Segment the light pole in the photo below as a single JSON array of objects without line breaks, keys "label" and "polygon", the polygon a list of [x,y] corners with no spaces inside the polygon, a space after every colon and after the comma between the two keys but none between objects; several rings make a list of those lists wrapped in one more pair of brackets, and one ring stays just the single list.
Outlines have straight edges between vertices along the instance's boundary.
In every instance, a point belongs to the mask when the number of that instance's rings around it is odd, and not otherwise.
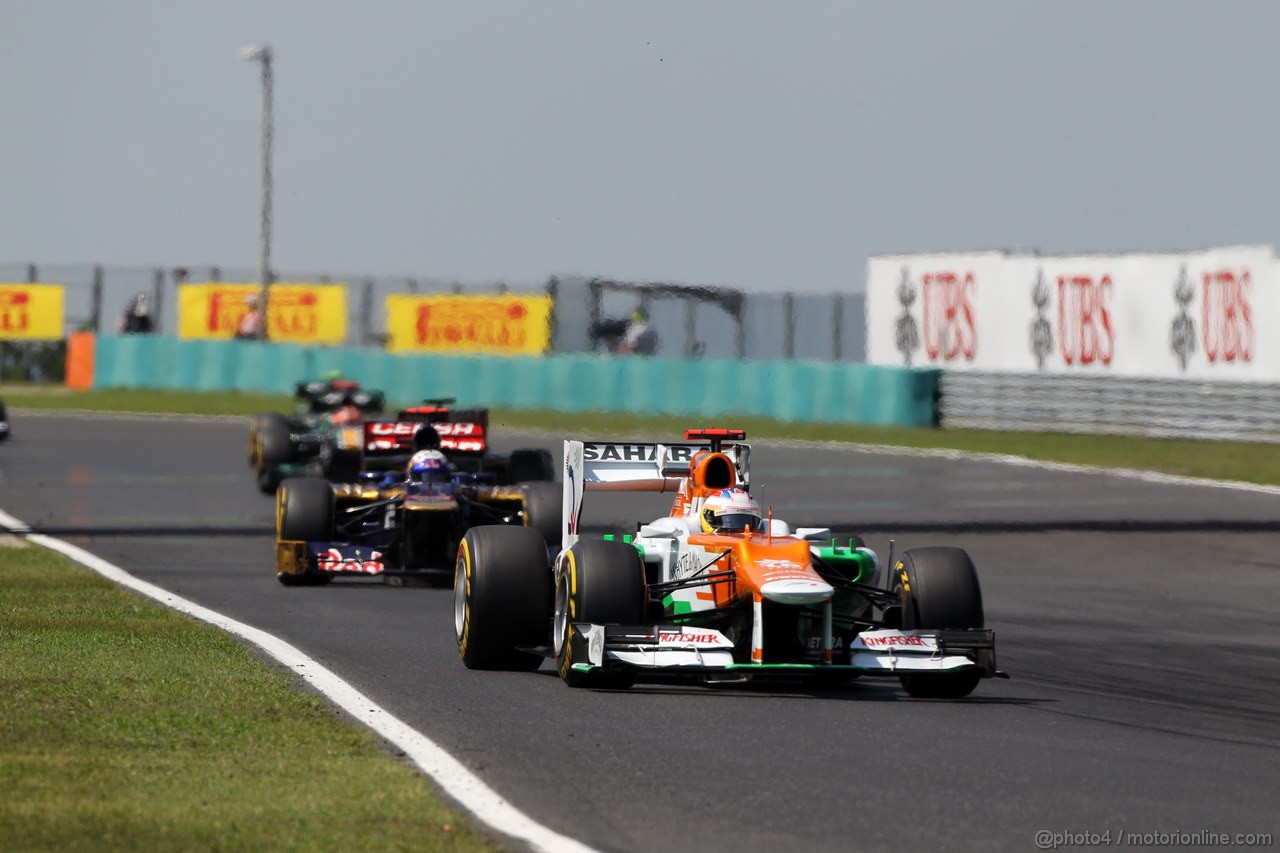
[{"label": "light pole", "polygon": [[258,301],[259,317],[258,337],[264,341],[267,337],[268,287],[271,281],[270,262],[271,222],[271,195],[272,189],[271,170],[273,90],[272,65],[272,51],[270,46],[254,44],[243,48],[238,52],[241,58],[248,61],[261,61],[261,85],[260,192],[259,297]]}]

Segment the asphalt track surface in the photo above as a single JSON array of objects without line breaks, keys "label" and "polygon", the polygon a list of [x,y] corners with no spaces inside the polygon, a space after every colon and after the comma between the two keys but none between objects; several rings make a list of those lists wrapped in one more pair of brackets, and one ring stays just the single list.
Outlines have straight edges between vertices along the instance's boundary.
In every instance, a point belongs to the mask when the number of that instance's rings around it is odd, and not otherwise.
[{"label": "asphalt track surface", "polygon": [[[570,691],[547,664],[534,674],[470,673],[455,656],[450,590],[339,581],[324,588],[282,588],[272,576],[273,506],[251,483],[243,423],[14,413],[14,438],[0,447],[0,506],[41,532],[68,540],[158,585],[292,642],[452,753],[518,807],[550,828],[602,850],[1032,850],[1037,833],[1274,832],[1280,826],[1280,494],[1140,481],[1093,473],[1024,468],[988,462],[755,444],[755,490],[786,521],[861,533],[884,558],[891,536],[899,549],[946,543],[967,548],[979,566],[989,627],[996,629],[1000,665],[1013,679],[984,681],[971,699],[955,702],[910,700],[895,682],[865,679],[826,693],[788,684],[729,689],[652,683],[623,692]],[[594,496],[583,523],[604,529],[665,513],[665,496]],[[506,447],[557,443],[506,433]],[[342,801],[360,792],[316,792]]]}]

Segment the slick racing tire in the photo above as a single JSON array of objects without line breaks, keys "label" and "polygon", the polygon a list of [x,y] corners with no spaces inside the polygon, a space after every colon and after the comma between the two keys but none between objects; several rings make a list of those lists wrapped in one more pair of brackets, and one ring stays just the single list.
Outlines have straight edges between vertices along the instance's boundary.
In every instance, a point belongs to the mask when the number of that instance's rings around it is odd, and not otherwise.
[{"label": "slick racing tire", "polygon": [[[277,540],[286,540],[312,542],[317,541],[330,541],[333,537],[334,498],[329,483],[321,478],[286,478],[276,493],[276,510]],[[327,583],[332,580],[331,576],[320,574],[289,574],[277,572],[277,578],[282,585],[295,586]]]},{"label": "slick racing tire", "polygon": [[352,483],[357,481],[363,464],[362,454],[357,450],[334,450],[329,460],[326,472],[328,480],[335,483]]},{"label": "slick racing tire", "polygon": [[4,403],[0,400],[0,441],[4,441],[9,437],[9,433],[6,409]]},{"label": "slick racing tire", "polygon": [[283,415],[273,413],[264,416],[258,434],[256,466],[259,489],[264,493],[271,494],[275,492],[280,480],[276,471],[280,465],[291,460],[294,454],[291,425]]},{"label": "slick racing tire", "polygon": [[474,527],[465,534],[457,552],[453,593],[455,637],[460,658],[468,669],[534,671],[541,665],[544,656],[516,648],[542,645],[546,642],[550,617],[551,580],[546,548],[542,536],[535,530],[513,526],[493,525]]},{"label": "slick racing tire", "polygon": [[290,461],[293,455],[293,449],[291,437],[292,428],[287,418],[279,413],[269,413],[261,416],[258,431],[258,459],[260,464],[278,464]]},{"label": "slick racing tire", "polygon": [[334,497],[330,483],[325,479],[307,477],[285,478],[277,491],[277,534],[279,539],[297,541],[331,541],[333,532]]},{"label": "slick racing tire", "polygon": [[512,483],[547,481],[554,481],[556,468],[550,452],[544,449],[518,449],[511,452],[507,467],[507,479]]},{"label": "slick racing tire", "polygon": [[558,670],[562,679],[568,686],[613,689],[626,689],[634,684],[636,675],[633,671],[585,672],[574,669],[573,649],[574,623],[637,625],[644,623],[647,597],[643,563],[635,547],[627,543],[609,540],[578,540],[564,556],[563,568],[556,585],[552,632]]},{"label": "slick racing tire", "polygon": [[[975,568],[969,555],[963,549],[948,547],[930,547],[906,551],[890,569],[894,589],[905,593],[902,620],[902,628],[964,629],[984,627],[984,613],[980,588]],[[969,695],[980,681],[981,673],[975,669],[939,675],[902,676],[899,681],[906,692],[916,698],[958,699]]]},{"label": "slick racing tire", "polygon": [[269,414],[257,414],[250,417],[248,428],[248,460],[249,466],[256,469],[259,465],[260,443],[261,430]]},{"label": "slick racing tire", "polygon": [[563,494],[559,485],[545,482],[523,483],[521,487],[524,494],[523,523],[525,527],[535,530],[542,536],[547,546],[558,551],[562,542]]}]

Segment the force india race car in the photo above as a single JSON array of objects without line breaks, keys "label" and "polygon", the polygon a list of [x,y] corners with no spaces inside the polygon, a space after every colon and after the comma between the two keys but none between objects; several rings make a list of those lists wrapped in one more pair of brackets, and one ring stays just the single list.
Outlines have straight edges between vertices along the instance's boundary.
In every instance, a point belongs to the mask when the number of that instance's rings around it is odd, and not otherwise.
[{"label": "force india race car", "polygon": [[[745,511],[740,530],[708,529],[704,509],[726,496],[748,502],[750,449],[741,430],[688,430],[685,444],[610,443],[565,440],[562,549],[553,562],[532,530],[483,526],[470,529],[459,546],[454,581],[455,629],[458,651],[467,668],[531,670],[553,654],[562,679],[571,687],[626,688],[643,672],[692,673],[711,683],[771,676],[834,684],[864,675],[897,677],[910,696],[955,699],[970,694],[982,678],[997,676],[993,631],[985,629],[981,592],[972,560],[961,548],[933,547],[905,551],[882,572],[877,556],[856,538],[841,545],[826,528],[789,528],[783,521]],[[671,514],[638,527],[637,534],[588,539],[578,534],[585,491],[675,491]]]},{"label": "force india race car", "polygon": [[[435,448],[416,453],[409,472],[362,473],[357,482],[337,484],[315,477],[287,478],[276,492],[277,541],[276,546],[276,575],[283,585],[327,582],[336,576],[397,577],[412,575],[447,581],[452,577],[454,560],[461,538],[472,525],[517,525],[540,545],[544,564],[548,558],[548,542],[559,545],[562,495],[556,484],[545,482],[498,485],[492,475],[456,471]],[[421,453],[435,466],[423,472]],[[434,435],[427,426],[419,436]],[[437,447],[433,440],[421,446]]]}]

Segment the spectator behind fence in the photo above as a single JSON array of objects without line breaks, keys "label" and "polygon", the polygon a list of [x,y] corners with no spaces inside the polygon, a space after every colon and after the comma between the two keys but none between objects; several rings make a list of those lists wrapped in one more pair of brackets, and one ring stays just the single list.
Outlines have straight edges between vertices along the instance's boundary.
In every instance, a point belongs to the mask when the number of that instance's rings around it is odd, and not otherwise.
[{"label": "spectator behind fence", "polygon": [[259,305],[259,298],[257,294],[252,294],[245,299],[249,310],[239,321],[234,338],[241,340],[259,339],[262,328],[262,316]]},{"label": "spectator behind fence", "polygon": [[630,323],[624,319],[609,318],[598,321],[590,328],[590,340],[593,350],[597,352],[602,348],[609,353],[616,353]]},{"label": "spectator behind fence", "polygon": [[130,301],[122,313],[118,325],[117,331],[122,334],[148,334],[154,332],[154,323],[151,315],[148,295],[144,292],[138,292]]},{"label": "spectator behind fence", "polygon": [[654,355],[658,345],[658,337],[656,331],[650,326],[648,314],[643,310],[637,309],[633,314],[617,350],[620,353],[627,353],[639,355]]}]

